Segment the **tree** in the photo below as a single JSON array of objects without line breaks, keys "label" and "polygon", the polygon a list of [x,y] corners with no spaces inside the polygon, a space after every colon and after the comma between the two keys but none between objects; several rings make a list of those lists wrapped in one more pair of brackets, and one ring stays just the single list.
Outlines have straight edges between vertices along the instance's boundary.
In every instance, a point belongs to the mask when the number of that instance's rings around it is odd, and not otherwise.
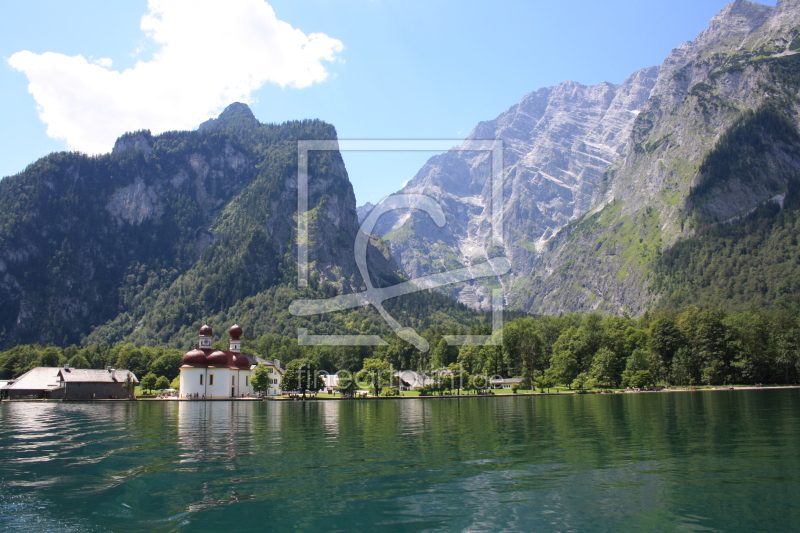
[{"label": "tree", "polygon": [[126,376],[124,387],[128,392],[129,396],[129,399],[133,399],[135,388],[135,383],[130,372],[128,372]]},{"label": "tree", "polygon": [[443,337],[433,349],[431,355],[431,365],[432,369],[446,368],[457,360],[458,354],[458,348],[449,345]]},{"label": "tree", "polygon": [[383,386],[390,383],[392,376],[392,372],[389,363],[378,358],[365,358],[362,369],[358,374],[359,381],[367,381],[374,395],[379,396]]},{"label": "tree", "polygon": [[697,351],[687,346],[682,346],[676,353],[671,366],[671,370],[669,379],[671,383],[682,385],[696,385],[699,381],[700,369],[699,360],[695,353]]},{"label": "tree", "polygon": [[160,356],[151,363],[149,370],[157,375],[161,375],[166,377],[171,380],[178,376],[180,367],[182,363],[182,355],[178,353],[173,353]]},{"label": "tree", "polygon": [[[405,369],[411,368],[411,364],[419,352],[413,345],[396,336],[392,336],[387,339],[387,345],[376,348],[373,353],[373,356],[388,362],[392,368]],[[433,366],[433,355],[431,357]]]},{"label": "tree", "polygon": [[164,376],[159,376],[161,377],[158,377],[155,384],[155,388],[159,390],[162,390],[170,388],[170,382],[168,378]]},{"label": "tree", "polygon": [[550,368],[546,371],[555,382],[563,384],[569,387],[581,371],[581,369],[576,354],[569,350],[554,351]]},{"label": "tree", "polygon": [[48,347],[41,353],[39,357],[37,366],[46,367],[54,367],[58,366],[60,353],[58,349],[53,347]]},{"label": "tree", "polygon": [[697,323],[697,328],[695,334],[695,342],[699,349],[699,356],[701,361],[703,380],[708,384],[721,384],[728,381],[731,371],[732,353],[730,345],[730,331],[723,321],[725,316],[724,312],[718,309],[709,309],[702,312]]},{"label": "tree", "polygon": [[91,367],[90,363],[82,354],[77,354],[70,358],[68,363],[71,368],[80,369],[90,369]]},{"label": "tree", "polygon": [[625,362],[621,357],[612,350],[603,346],[598,350],[593,359],[589,374],[590,380],[594,380],[602,387],[611,388],[619,385]]},{"label": "tree", "polygon": [[522,364],[521,372],[528,383],[533,384],[535,367],[538,358],[541,354],[542,341],[535,329],[536,326],[532,319],[523,319],[512,322],[505,327],[503,333],[503,342],[505,350],[509,352],[514,352],[514,356],[509,356],[507,360],[520,360]]},{"label": "tree", "polygon": [[650,363],[647,352],[641,349],[637,349],[627,358],[625,371],[622,374],[622,385],[637,388],[648,387],[654,385],[654,375],[650,369]]},{"label": "tree", "polygon": [[793,373],[800,367],[800,329],[794,328],[779,334],[776,340],[776,348],[777,354],[775,362],[781,378],[784,383],[788,384],[794,382],[793,378],[797,375]]},{"label": "tree", "polygon": [[143,377],[140,383],[142,390],[150,391],[155,388],[157,379],[156,375],[151,372]]},{"label": "tree", "polygon": [[483,369],[483,365],[485,357],[483,351],[483,346],[473,345],[467,345],[461,347],[458,354],[457,361],[468,373],[473,374],[478,372]]},{"label": "tree", "polygon": [[[781,336],[777,331],[770,331],[771,327],[760,313],[739,313],[726,317],[725,322],[732,334],[731,347],[736,352],[735,359],[730,363],[738,382],[745,382],[754,383],[767,381],[772,373],[774,362],[778,355],[778,341]],[[710,368],[703,368],[704,379],[715,378],[711,371],[715,368],[709,364]]]},{"label": "tree", "polygon": [[142,350],[129,343],[119,348],[117,356],[114,365],[118,369],[127,369],[138,375],[142,375],[148,371],[149,363]]},{"label": "tree", "polygon": [[574,379],[570,387],[579,390],[583,389],[586,383],[589,379],[587,373],[582,372]]},{"label": "tree", "polygon": [[354,397],[355,393],[358,389],[358,383],[354,376],[348,371],[345,376],[343,372],[339,374],[339,381],[337,386],[335,387],[336,391],[340,393],[343,398],[350,398]]},{"label": "tree", "polygon": [[317,391],[324,387],[324,383],[320,375],[320,370],[315,361],[309,358],[301,358],[290,362],[286,367],[284,374],[281,381],[281,389],[285,390],[301,392],[305,398],[306,391]]},{"label": "tree", "polygon": [[482,346],[482,352],[484,357],[483,362],[483,372],[492,375],[499,375],[503,361],[503,351],[502,346]]},{"label": "tree", "polygon": [[460,390],[469,388],[470,376],[459,363],[453,363],[448,366],[449,376],[444,376],[449,382],[449,389],[452,391],[454,387],[460,396]]},{"label": "tree", "polygon": [[172,388],[178,390],[180,389],[180,379],[181,379],[180,375],[178,375],[172,380],[170,384],[170,388]]},{"label": "tree", "polygon": [[269,389],[270,381],[270,375],[267,367],[261,365],[257,365],[250,379],[250,382],[253,389],[258,392],[263,392]]}]

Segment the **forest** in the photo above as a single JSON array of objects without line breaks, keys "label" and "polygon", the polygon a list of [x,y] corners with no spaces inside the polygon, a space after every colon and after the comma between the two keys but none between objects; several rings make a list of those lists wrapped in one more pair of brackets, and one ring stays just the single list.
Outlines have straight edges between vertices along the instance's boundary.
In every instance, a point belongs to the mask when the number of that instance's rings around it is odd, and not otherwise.
[{"label": "forest", "polygon": [[[279,359],[284,367],[293,360],[310,357],[316,367],[331,372],[361,370],[366,359],[383,361],[395,369],[408,369],[430,372],[443,368],[459,368],[464,375],[523,377],[529,387],[598,388],[750,384],[794,384],[800,376],[800,315],[787,310],[727,312],[715,307],[702,308],[690,306],[678,312],[665,309],[636,318],[593,314],[572,314],[560,316],[519,317],[506,321],[502,331],[502,344],[495,346],[449,346],[443,338],[445,334],[489,334],[488,326],[477,323],[467,331],[434,323],[421,332],[432,348],[424,353],[397,337],[386,337],[387,345],[375,347],[329,346],[299,346],[296,337],[268,333],[252,339],[244,338],[242,351],[271,359]],[[176,383],[183,351],[174,348],[137,346],[124,344],[58,348],[54,346],[20,345],[0,353],[0,379],[11,379],[36,366],[57,366],[68,364],[76,368],[103,368],[110,366],[132,370],[140,379],[150,373]],[[215,342],[215,348],[227,349],[227,338]]]}]

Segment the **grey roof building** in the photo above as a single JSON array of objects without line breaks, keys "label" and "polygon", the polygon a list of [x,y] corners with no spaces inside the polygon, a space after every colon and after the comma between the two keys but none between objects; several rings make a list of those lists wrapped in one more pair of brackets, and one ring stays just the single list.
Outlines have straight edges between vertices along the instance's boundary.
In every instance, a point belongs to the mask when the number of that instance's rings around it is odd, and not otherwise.
[{"label": "grey roof building", "polygon": [[63,398],[63,386],[60,382],[58,375],[61,368],[55,367],[38,367],[32,369],[13,380],[10,380],[8,384],[0,389],[0,398],[7,399],[38,399]]},{"label": "grey roof building", "polygon": [[522,385],[524,381],[523,378],[494,378],[490,380],[490,384],[492,388],[497,388],[510,389],[513,384],[517,384]]},{"label": "grey roof building", "polygon": [[72,399],[88,400],[93,399],[128,398],[133,395],[133,391],[125,387],[129,380],[134,385],[138,384],[138,380],[134,374],[128,370],[117,370],[109,368],[105,370],[83,369],[73,369],[66,365],[62,368],[56,367],[37,367],[27,372],[0,389],[0,397],[10,399]]},{"label": "grey roof building", "polygon": [[409,370],[404,370],[396,373],[394,377],[398,378],[400,390],[413,390],[413,389],[429,385],[434,383],[433,379],[422,373]]}]

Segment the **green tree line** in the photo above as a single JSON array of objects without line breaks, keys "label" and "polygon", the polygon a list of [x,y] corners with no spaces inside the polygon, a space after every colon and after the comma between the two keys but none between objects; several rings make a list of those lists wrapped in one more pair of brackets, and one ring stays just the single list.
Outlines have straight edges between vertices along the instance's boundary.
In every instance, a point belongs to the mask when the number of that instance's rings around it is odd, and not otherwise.
[{"label": "green tree line", "polygon": [[[314,367],[331,373],[341,370],[358,372],[379,361],[395,369],[411,369],[429,372],[444,368],[459,369],[467,375],[522,377],[531,385],[599,388],[646,387],[659,384],[680,386],[771,383],[796,383],[800,377],[800,316],[790,310],[727,312],[715,307],[701,308],[690,305],[680,312],[663,310],[637,318],[583,314],[516,318],[504,324],[502,346],[449,346],[443,336],[449,334],[489,334],[488,326],[479,323],[468,329],[439,324],[428,327],[420,333],[430,344],[430,351],[422,352],[397,337],[386,336],[387,345],[375,347],[331,346],[300,346],[295,336],[268,333],[253,339],[243,339],[243,351],[271,359],[280,359],[284,368],[299,360],[313,361]],[[78,368],[127,368],[141,377],[150,373],[172,380],[178,375],[183,351],[164,347],[146,347],[127,344],[116,346],[60,347],[23,344],[0,353],[0,379],[10,379],[36,366],[55,366],[67,363]],[[226,341],[221,339],[214,346],[225,349]]]}]

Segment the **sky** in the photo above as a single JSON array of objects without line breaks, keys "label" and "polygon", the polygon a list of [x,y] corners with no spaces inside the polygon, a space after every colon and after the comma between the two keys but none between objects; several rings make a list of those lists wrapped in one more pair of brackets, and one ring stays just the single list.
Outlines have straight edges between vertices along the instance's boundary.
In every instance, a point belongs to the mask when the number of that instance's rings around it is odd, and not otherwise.
[{"label": "sky", "polygon": [[[619,83],[638,69],[660,64],[673,48],[697,35],[727,2],[723,0],[490,1],[458,0],[134,0],[0,1],[0,177],[18,173],[35,160],[54,151],[77,150],[91,154],[111,151],[114,139],[126,131],[192,129],[236,100],[248,103],[260,122],[273,123],[316,117],[334,125],[340,139],[464,139],[480,121],[493,119],[533,91],[568,80],[590,85],[604,81]],[[432,152],[379,153],[343,152],[359,206],[395,192],[416,173]]]}]

